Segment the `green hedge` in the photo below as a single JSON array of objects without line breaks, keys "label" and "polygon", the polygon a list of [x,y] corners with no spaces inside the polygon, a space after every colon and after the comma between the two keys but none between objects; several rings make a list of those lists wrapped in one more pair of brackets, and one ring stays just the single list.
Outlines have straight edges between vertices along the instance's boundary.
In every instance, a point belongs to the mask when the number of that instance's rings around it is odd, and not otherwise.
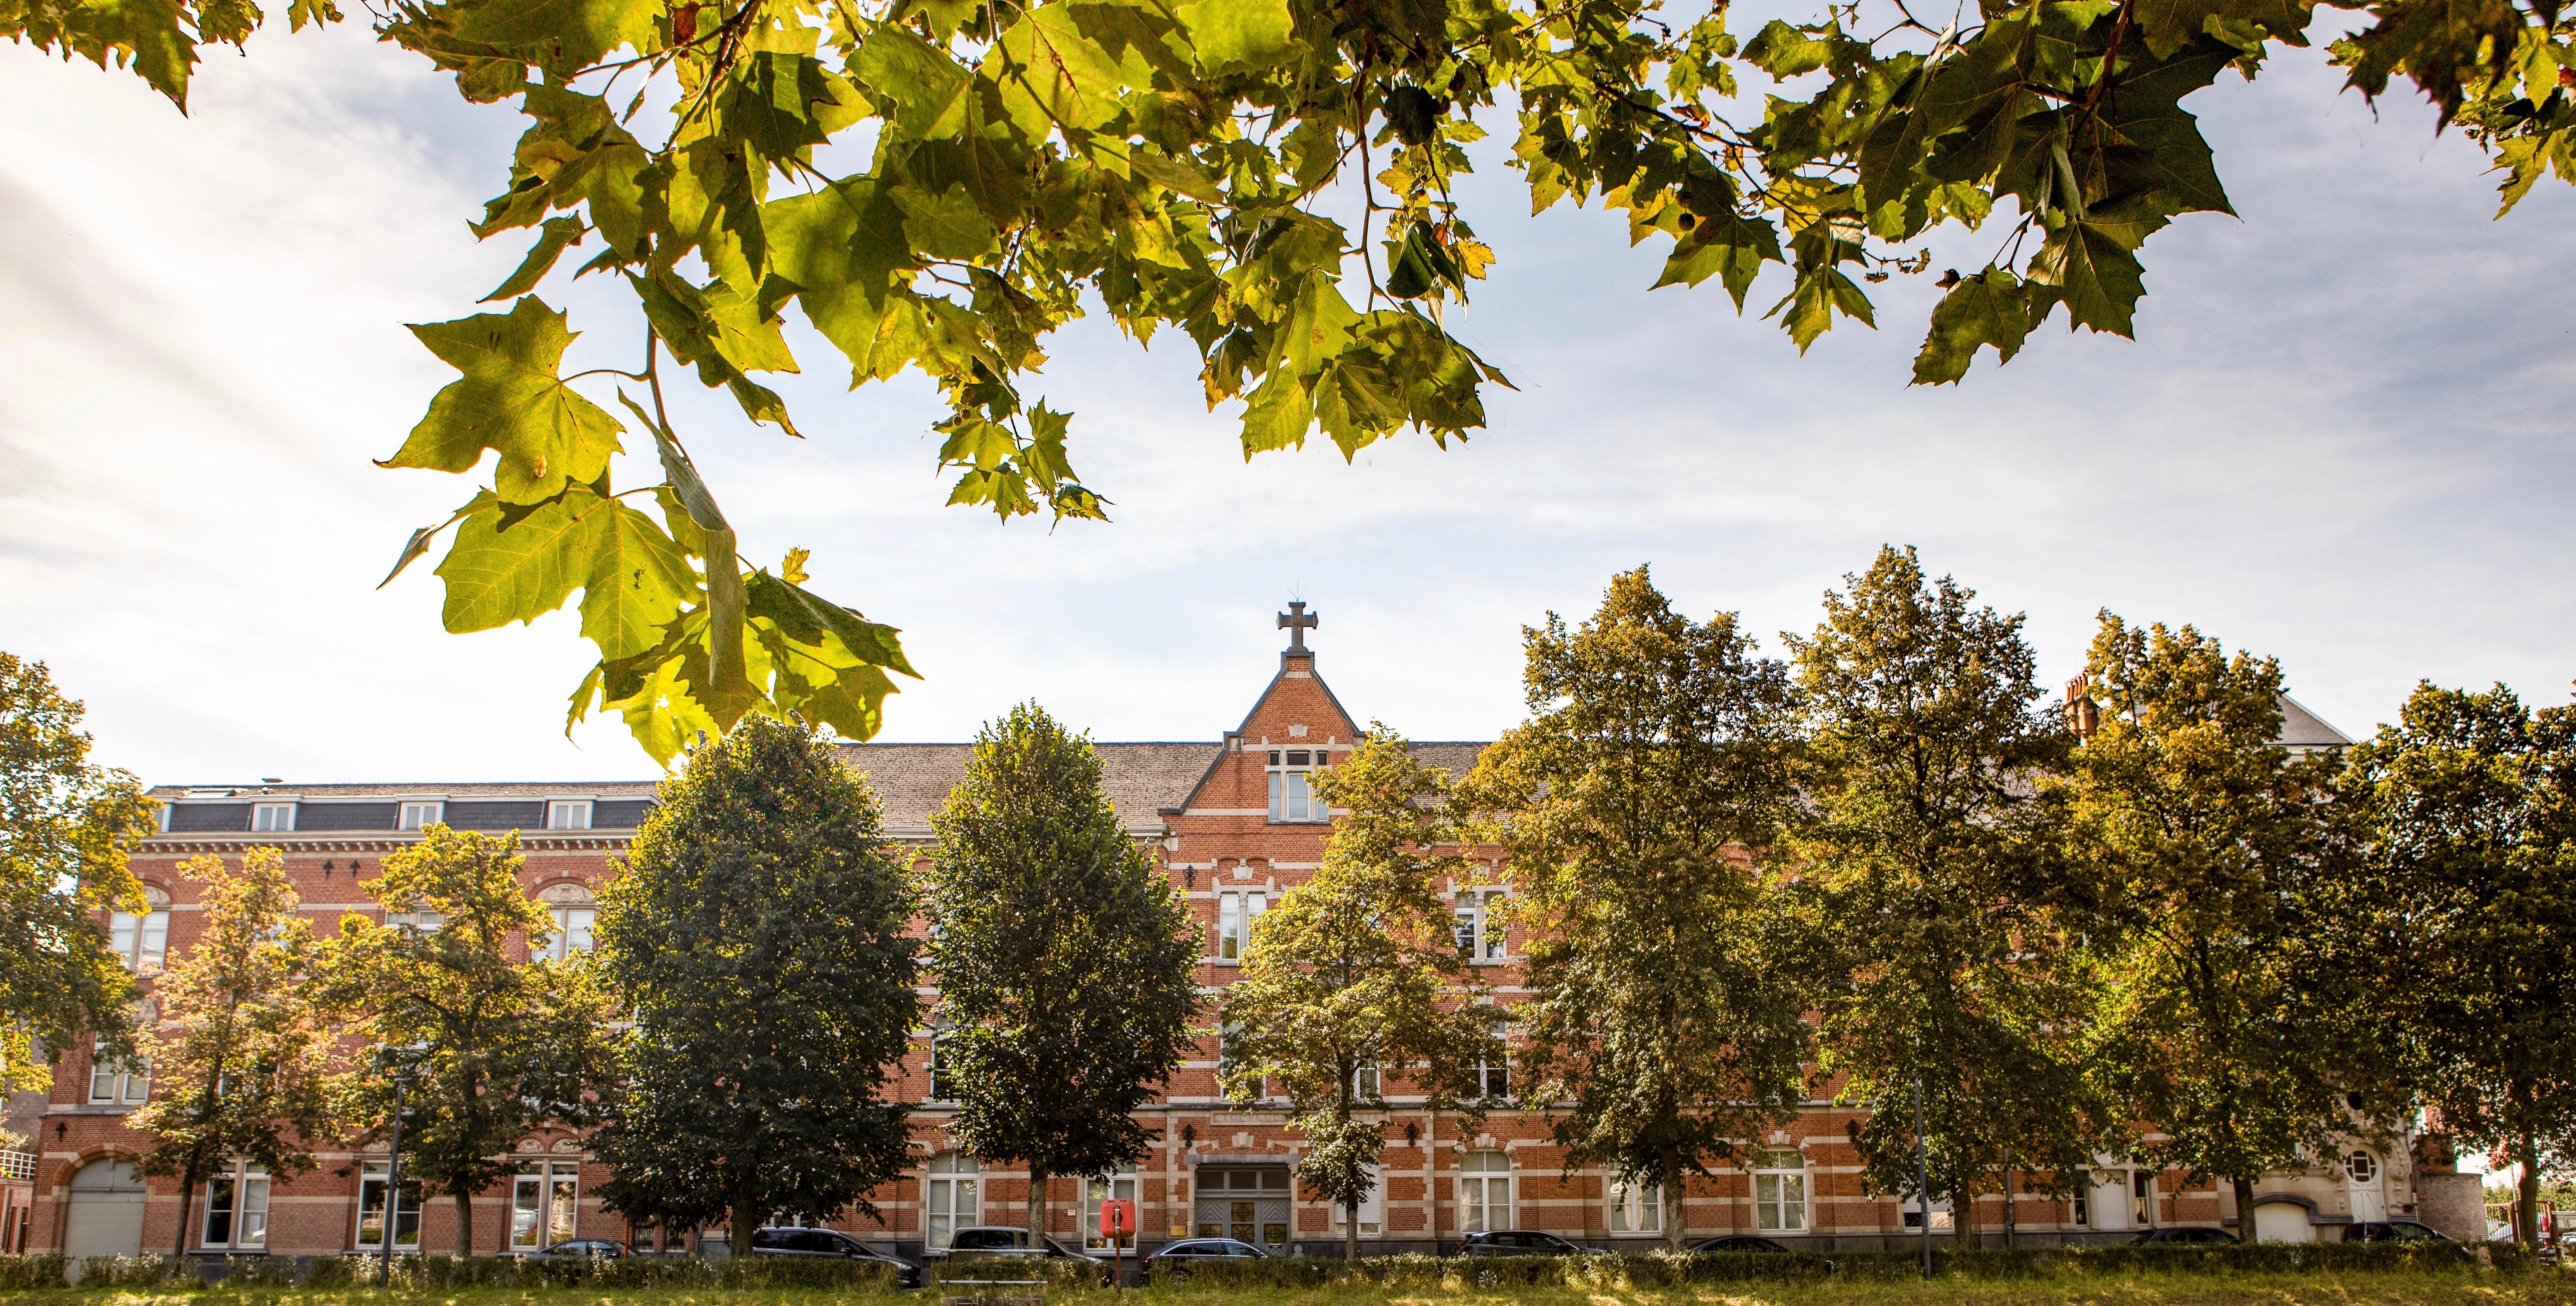
[{"label": "green hedge", "polygon": [[[1096,1287],[1113,1268],[1108,1261],[1093,1263],[1058,1257],[989,1257],[959,1261],[943,1260],[931,1262],[925,1269],[930,1280],[942,1283],[963,1280],[1041,1280],[1050,1288]],[[1128,1273],[1132,1274],[1135,1257],[1129,1256]]]},{"label": "green hedge", "polygon": [[[477,1286],[650,1288],[665,1287],[835,1287],[885,1291],[894,1285],[891,1268],[873,1262],[821,1259],[760,1257],[741,1261],[711,1262],[682,1257],[633,1257],[616,1259],[457,1257],[435,1254],[394,1257],[391,1277],[396,1287],[440,1289]],[[304,1282],[307,1287],[366,1286],[377,1282],[384,1268],[380,1257],[363,1255],[314,1262]]]},{"label": "green hedge", "polygon": [[66,1258],[57,1254],[42,1255],[0,1255],[0,1291],[63,1287],[65,1281]]}]

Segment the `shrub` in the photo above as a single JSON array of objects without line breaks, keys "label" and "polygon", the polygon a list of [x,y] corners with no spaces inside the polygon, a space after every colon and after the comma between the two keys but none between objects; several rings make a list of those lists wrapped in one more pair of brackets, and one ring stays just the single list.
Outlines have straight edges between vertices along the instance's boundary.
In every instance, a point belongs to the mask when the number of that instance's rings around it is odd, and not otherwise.
[{"label": "shrub", "polygon": [[58,1254],[42,1255],[0,1255],[0,1290],[26,1290],[64,1287],[66,1259]]},{"label": "shrub", "polygon": [[201,1281],[192,1263],[179,1258],[146,1255],[142,1256],[93,1256],[81,1258],[78,1264],[80,1287],[150,1287],[197,1284]]}]

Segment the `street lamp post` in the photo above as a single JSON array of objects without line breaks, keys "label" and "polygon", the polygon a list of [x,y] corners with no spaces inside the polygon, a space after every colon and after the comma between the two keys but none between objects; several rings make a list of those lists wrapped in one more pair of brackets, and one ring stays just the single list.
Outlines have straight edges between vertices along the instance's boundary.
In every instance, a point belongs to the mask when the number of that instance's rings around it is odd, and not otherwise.
[{"label": "street lamp post", "polygon": [[394,1092],[390,1160],[384,1210],[380,1264],[380,1286],[389,1286],[391,1262],[395,1245],[401,1202],[402,1171],[401,1148],[402,1126],[402,1100],[406,1077],[398,1072],[391,1076]]}]

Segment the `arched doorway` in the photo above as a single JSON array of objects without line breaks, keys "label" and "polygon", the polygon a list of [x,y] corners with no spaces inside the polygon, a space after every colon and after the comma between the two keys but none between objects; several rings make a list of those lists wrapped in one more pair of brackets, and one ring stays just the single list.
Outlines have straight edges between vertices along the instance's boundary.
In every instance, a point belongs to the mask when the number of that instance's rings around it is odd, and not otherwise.
[{"label": "arched doorway", "polygon": [[129,1158],[102,1158],[90,1162],[73,1175],[64,1243],[65,1256],[76,1261],[85,1256],[140,1255],[145,1199],[145,1183]]}]

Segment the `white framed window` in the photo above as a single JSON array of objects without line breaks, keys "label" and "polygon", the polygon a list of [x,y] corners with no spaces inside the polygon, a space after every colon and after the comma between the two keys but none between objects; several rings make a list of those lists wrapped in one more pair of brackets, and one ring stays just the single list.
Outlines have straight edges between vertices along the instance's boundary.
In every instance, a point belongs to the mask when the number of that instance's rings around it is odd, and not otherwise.
[{"label": "white framed window", "polygon": [[978,1196],[978,1164],[974,1156],[953,1150],[935,1154],[929,1161],[925,1182],[924,1213],[925,1246],[931,1249],[946,1249],[956,1229],[980,1224],[980,1206]]},{"label": "white framed window", "polygon": [[1498,911],[1506,895],[1501,889],[1471,890],[1460,890],[1457,895],[1454,909],[1456,945],[1460,955],[1473,961],[1497,961],[1507,957],[1507,936]]},{"label": "white framed window", "polygon": [[[1077,1212],[1077,1219],[1084,1232],[1084,1248],[1097,1252],[1109,1252],[1113,1241],[1100,1233],[1099,1209],[1102,1202],[1108,1200],[1137,1201],[1138,1185],[1134,1174],[1124,1174],[1108,1178],[1086,1179],[1084,1200]],[[1137,1234],[1132,1231],[1114,1241],[1132,1255],[1137,1246]]]},{"label": "white framed window", "polygon": [[1356,1067],[1353,1076],[1353,1097],[1364,1104],[1378,1102],[1382,1096],[1383,1077],[1380,1067],[1374,1063],[1363,1063]]},{"label": "white framed window", "polygon": [[509,1245],[512,1250],[539,1250],[576,1237],[578,1202],[578,1161],[572,1161],[524,1162],[514,1180]]},{"label": "white framed window", "polygon": [[[361,1252],[381,1252],[385,1245],[385,1205],[390,1176],[390,1161],[363,1161],[361,1165],[360,1197],[355,1248]],[[395,1215],[393,1246],[395,1252],[417,1252],[420,1247],[420,1187],[417,1181],[407,1179],[403,1184]]]},{"label": "white framed window", "polygon": [[1662,1193],[1659,1185],[1633,1185],[1625,1181],[1613,1179],[1609,1186],[1605,1229],[1612,1234],[1657,1234],[1662,1230]]},{"label": "white framed window", "polygon": [[158,804],[156,820],[158,830],[163,833],[167,833],[171,831],[172,814],[174,810],[175,804],[165,801]]},{"label": "white framed window", "polygon": [[1766,1149],[1756,1153],[1754,1169],[1755,1222],[1757,1230],[1767,1232],[1804,1232],[1808,1226],[1808,1181],[1805,1155],[1796,1149]]},{"label": "white framed window", "polygon": [[1458,1181],[1460,1228],[1462,1233],[1476,1233],[1513,1228],[1510,1164],[1506,1154],[1498,1150],[1469,1151],[1462,1159]]},{"label": "white framed window", "polygon": [[2092,1222],[2089,1195],[2091,1188],[2091,1183],[2081,1183],[2076,1188],[2071,1198],[2070,1222],[2077,1227],[2090,1227]]},{"label": "white framed window", "polygon": [[557,906],[552,911],[555,927],[548,941],[547,955],[554,960],[561,961],[592,950],[595,942],[594,933],[596,908],[588,906]]},{"label": "white framed window", "polygon": [[[1357,1213],[1360,1233],[1364,1237],[1377,1237],[1384,1228],[1384,1182],[1381,1168],[1373,1164],[1365,1167],[1370,1181],[1368,1195],[1360,1202]],[[1333,1231],[1338,1234],[1347,1232],[1349,1211],[1339,1204],[1331,1204],[1331,1221]]]},{"label": "white framed window", "polygon": [[1329,809],[1312,793],[1311,771],[1329,764],[1327,751],[1319,749],[1274,749],[1268,751],[1268,821],[1275,823],[1316,823],[1329,821]]},{"label": "white framed window", "polygon": [[1479,1062],[1478,1079],[1481,1096],[1486,1100],[1498,1102],[1509,1098],[1511,1091],[1511,1068],[1509,1058],[1510,1025],[1507,1020],[1496,1019],[1492,1027],[1493,1036],[1500,1049],[1498,1055],[1490,1060]]},{"label": "white framed window", "polygon": [[166,955],[171,900],[167,892],[155,886],[145,887],[146,909],[141,915],[114,911],[110,916],[111,950],[128,969],[140,974],[154,974],[162,970]]},{"label": "white framed window", "polygon": [[2139,1169],[2131,1171],[2131,1181],[2133,1208],[2138,1226],[2142,1228],[2154,1227],[2155,1222],[2157,1173],[2149,1169]]},{"label": "white framed window", "polygon": [[253,832],[292,832],[295,828],[296,805],[292,803],[260,803],[253,806],[251,828]]},{"label": "white framed window", "polygon": [[149,1060],[139,1056],[128,1059],[116,1059],[94,1051],[94,1060],[88,1101],[93,1104],[139,1105],[149,1100],[151,1069]]},{"label": "white framed window", "polygon": [[387,911],[384,924],[388,927],[427,933],[435,932],[443,926],[443,914],[428,910]]},{"label": "white framed window", "polygon": [[[1932,1202],[1930,1208],[1931,1228],[1936,1231],[1945,1231],[1954,1228],[1951,1201],[1946,1196]],[[1903,1228],[1911,1230],[1919,1230],[1924,1227],[1925,1213],[1920,1195],[1906,1198],[1903,1203]]]},{"label": "white framed window", "polygon": [[593,805],[591,799],[553,800],[549,802],[546,829],[583,830],[592,828]]},{"label": "white framed window", "polygon": [[1253,923],[1267,910],[1268,894],[1264,891],[1229,891],[1218,894],[1217,958],[1221,960],[1239,960],[1248,955]]},{"label": "white framed window", "polygon": [[408,831],[416,831],[441,822],[443,817],[443,801],[407,801],[400,805],[397,829]]},{"label": "white framed window", "polygon": [[226,1172],[207,1181],[200,1244],[206,1247],[265,1248],[270,1190],[270,1178],[260,1166],[247,1162],[234,1162]]}]

